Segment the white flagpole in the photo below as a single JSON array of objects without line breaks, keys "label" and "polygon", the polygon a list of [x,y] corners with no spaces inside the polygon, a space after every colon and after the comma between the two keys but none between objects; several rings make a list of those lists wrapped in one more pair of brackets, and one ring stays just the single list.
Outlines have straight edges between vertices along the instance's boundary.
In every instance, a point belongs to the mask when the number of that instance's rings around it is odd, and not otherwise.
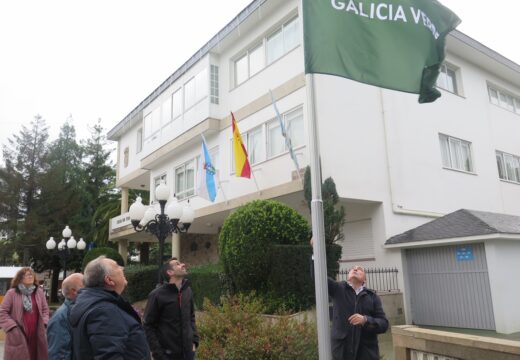
[{"label": "white flagpole", "polygon": [[258,185],[256,177],[252,168],[251,169],[251,175],[253,179],[258,193],[261,193],[261,191]]},{"label": "white flagpole", "polygon": [[326,254],[324,231],[324,225],[323,202],[321,192],[321,181],[318,128],[315,114],[314,91],[314,78],[312,74],[306,74],[306,93],[309,140],[309,150],[311,174],[311,187],[312,191],[311,210],[313,242],[315,284],[317,321],[319,356],[319,360],[332,360],[329,320],[329,307],[327,277]]},{"label": "white flagpole", "polygon": [[227,200],[228,201],[220,180],[219,174],[218,170],[215,175],[219,186],[219,188],[222,194],[225,203],[226,202],[227,204]]}]

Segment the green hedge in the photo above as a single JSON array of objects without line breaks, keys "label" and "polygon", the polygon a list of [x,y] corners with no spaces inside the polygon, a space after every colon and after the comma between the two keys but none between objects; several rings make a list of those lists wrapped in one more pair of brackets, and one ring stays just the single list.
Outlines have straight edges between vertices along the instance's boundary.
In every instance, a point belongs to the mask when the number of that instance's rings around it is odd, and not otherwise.
[{"label": "green hedge", "polygon": [[194,267],[189,269],[188,279],[190,280],[192,289],[194,294],[194,301],[197,309],[202,309],[204,300],[206,297],[212,304],[219,305],[221,297],[227,293],[223,279],[223,271],[219,265],[205,265],[207,266]]},{"label": "green hedge", "polygon": [[[217,265],[206,265],[204,266],[190,268],[188,278],[190,280],[192,289],[194,293],[194,301],[198,309],[202,308],[204,298],[208,298],[213,304],[219,304],[221,296],[226,293],[225,287],[222,280],[222,269]],[[130,265],[125,268],[125,273],[128,283],[124,295],[131,303],[147,299],[149,293],[156,287],[157,279],[157,265]]]},{"label": "green hedge", "polygon": [[128,282],[128,284],[123,295],[132,303],[142,300],[147,299],[149,293],[156,287],[157,281],[157,265],[139,265],[130,265],[125,267],[125,276]]},{"label": "green hedge", "polygon": [[[312,261],[311,263],[312,248],[308,245],[274,245],[271,251],[271,267],[268,276],[268,286],[269,292],[266,294],[258,294],[266,305],[268,313],[277,312],[281,310],[297,311],[307,309],[315,305],[315,292],[314,281],[311,276]],[[327,246],[327,271],[329,277],[335,278],[339,269],[338,259],[341,255],[341,246],[335,244]]]},{"label": "green hedge", "polygon": [[266,280],[270,266],[270,255],[272,246],[276,244],[283,245],[307,244],[310,237],[310,230],[307,220],[300,214],[285,204],[272,200],[255,200],[240,207],[226,218],[221,230],[219,238],[219,251],[225,274],[232,280],[234,288],[237,292],[248,292],[255,289],[258,293],[267,291]]}]

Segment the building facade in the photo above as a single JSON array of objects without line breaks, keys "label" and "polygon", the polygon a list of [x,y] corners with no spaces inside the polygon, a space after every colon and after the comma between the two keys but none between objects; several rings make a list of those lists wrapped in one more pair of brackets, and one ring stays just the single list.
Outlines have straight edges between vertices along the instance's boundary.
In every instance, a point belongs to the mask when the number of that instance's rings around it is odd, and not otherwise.
[{"label": "building facade", "polygon": [[[306,91],[303,56],[301,10],[299,1],[255,0],[145,99],[108,133],[108,138],[118,143],[117,182],[123,193],[122,215],[112,220],[109,240],[120,242],[120,252],[125,253],[128,242],[155,241],[151,236],[134,232],[128,218],[128,189],[150,190],[151,200],[156,186],[162,179],[182,203],[188,201],[195,210],[195,219],[188,234],[173,235],[173,253],[187,261],[208,262],[217,260],[217,234],[225,218],[233,209],[253,199],[275,199],[286,203],[310,219],[298,174],[285,145],[271,100],[270,89],[288,129],[300,167],[309,164]],[[316,116],[318,124],[323,178],[332,177],[346,212],[341,268],[349,268],[352,264],[398,268],[400,288],[407,293],[403,273],[403,249],[383,245],[388,238],[461,208],[507,214],[520,215],[520,94],[520,66],[458,31],[454,31],[447,38],[447,55],[437,84],[443,96],[432,104],[418,104],[416,95],[387,90],[337,77],[318,75],[314,76]],[[206,138],[218,175],[220,187],[214,204],[197,196],[197,174],[201,142],[201,133]],[[234,112],[249,155],[254,179],[237,178],[234,173],[230,109]]]}]

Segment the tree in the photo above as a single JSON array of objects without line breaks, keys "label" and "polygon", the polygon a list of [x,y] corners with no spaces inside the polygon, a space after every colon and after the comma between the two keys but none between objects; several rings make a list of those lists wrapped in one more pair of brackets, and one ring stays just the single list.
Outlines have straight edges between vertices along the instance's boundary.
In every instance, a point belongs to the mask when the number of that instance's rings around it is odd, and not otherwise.
[{"label": "tree", "polygon": [[42,225],[35,211],[36,205],[41,193],[40,179],[46,168],[45,163],[48,147],[47,143],[48,131],[45,121],[41,116],[37,115],[31,122],[31,127],[22,126],[21,132],[9,139],[7,145],[3,147],[3,156],[6,163],[6,172],[10,173],[2,175],[4,190],[15,191],[13,196],[1,199],[3,208],[10,214],[7,220],[10,231],[9,235],[15,243],[17,251],[23,253],[23,264],[27,265],[37,250],[42,244]]},{"label": "tree", "polygon": [[[343,227],[345,223],[345,211],[343,206],[338,207],[339,197],[337,192],[335,183],[331,177],[329,177],[322,183],[322,194],[324,218],[325,239],[325,243],[329,245],[344,239]],[[307,202],[309,210],[311,209],[311,203],[312,197],[310,175],[311,177],[310,167],[307,167],[305,171],[304,180],[304,196]]]},{"label": "tree", "polygon": [[99,245],[106,245],[108,238],[108,226],[110,218],[102,214],[100,208],[102,207],[111,215],[116,216],[120,213],[117,209],[120,203],[120,196],[119,192],[114,190],[115,186],[115,173],[114,168],[110,160],[110,151],[107,147],[106,137],[103,134],[103,129],[100,118],[97,123],[90,129],[91,137],[83,144],[84,152],[83,165],[85,196],[80,214],[82,221],[86,222],[85,227],[91,229],[84,235],[94,241]]},{"label": "tree", "polygon": [[[50,144],[46,162],[46,172],[41,178],[41,195],[38,202],[37,213],[44,232],[41,236],[43,244],[35,250],[34,267],[38,270],[52,268],[51,302],[57,302],[57,289],[60,270],[62,266],[57,256],[50,253],[45,246],[46,240],[51,236],[57,237],[56,242],[60,241],[62,231],[67,224],[74,231],[73,236],[80,236],[88,229],[82,226],[75,215],[81,207],[81,203],[84,196],[81,164],[82,150],[76,139],[75,129],[70,116],[62,126],[58,138]],[[79,254],[74,254],[68,258],[67,268],[79,268],[80,262]]]},{"label": "tree", "polygon": [[232,279],[237,291],[265,290],[270,267],[271,250],[273,245],[297,245],[308,244],[309,236],[309,226],[305,218],[289,206],[273,200],[257,200],[240,207],[225,220],[219,238],[219,250],[225,273]]}]

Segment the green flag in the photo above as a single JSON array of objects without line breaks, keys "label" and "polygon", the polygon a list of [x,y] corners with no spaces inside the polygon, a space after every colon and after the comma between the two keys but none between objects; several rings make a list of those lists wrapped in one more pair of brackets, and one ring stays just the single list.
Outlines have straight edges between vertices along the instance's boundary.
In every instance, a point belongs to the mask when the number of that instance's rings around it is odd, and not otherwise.
[{"label": "green flag", "polygon": [[315,73],[335,75],[377,86],[412,93],[419,93],[419,103],[433,102],[441,95],[435,87],[436,80],[445,55],[445,38],[460,22],[460,18],[436,0],[341,0],[303,0],[304,41],[305,55],[305,73]]}]

